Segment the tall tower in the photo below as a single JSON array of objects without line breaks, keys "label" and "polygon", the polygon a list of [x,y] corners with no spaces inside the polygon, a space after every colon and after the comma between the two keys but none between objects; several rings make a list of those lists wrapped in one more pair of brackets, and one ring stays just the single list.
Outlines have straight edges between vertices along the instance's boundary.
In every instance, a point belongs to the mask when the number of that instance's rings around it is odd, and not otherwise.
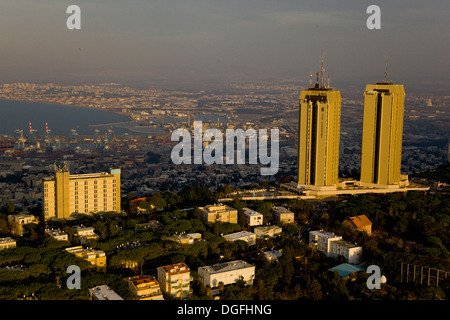
[{"label": "tall tower", "polygon": [[361,168],[361,183],[383,185],[399,185],[401,180],[401,159],[404,107],[405,93],[403,85],[396,85],[386,81],[372,85],[367,85],[364,94],[363,138],[362,145]]},{"label": "tall tower", "polygon": [[55,165],[55,188],[56,202],[56,217],[59,218],[65,219],[70,217],[69,206],[69,201],[70,197],[69,190],[69,171],[65,164],[59,167]]},{"label": "tall tower", "polygon": [[300,96],[299,129],[298,180],[298,185],[305,185],[317,187],[335,187],[338,183],[339,155],[340,126],[341,98],[339,91],[331,89],[328,84],[324,86],[323,77],[323,57],[322,62],[321,75],[317,74],[317,80],[315,87],[311,87],[307,90],[302,90]]}]

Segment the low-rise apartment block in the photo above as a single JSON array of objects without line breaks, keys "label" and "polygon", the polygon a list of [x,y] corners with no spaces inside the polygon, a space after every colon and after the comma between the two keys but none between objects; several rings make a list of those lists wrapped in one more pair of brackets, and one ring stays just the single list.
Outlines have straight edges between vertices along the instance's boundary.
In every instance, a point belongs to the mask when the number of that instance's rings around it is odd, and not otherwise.
[{"label": "low-rise apartment block", "polygon": [[21,237],[23,236],[28,232],[24,229],[24,225],[28,224],[33,223],[37,224],[39,222],[37,218],[33,215],[24,213],[21,213],[17,214],[13,214],[8,216],[8,221],[12,235],[19,236]]},{"label": "low-rise apartment block", "polygon": [[219,263],[212,265],[197,268],[201,283],[205,286],[209,285],[212,288],[216,288],[221,282],[225,285],[236,283],[237,281],[241,279],[248,285],[252,285],[255,277],[255,266],[252,265],[242,260],[237,260],[228,262]]},{"label": "low-rise apartment block", "polygon": [[158,280],[160,284],[162,291],[171,295],[175,297],[182,298],[187,298],[191,295],[192,291],[190,284],[192,279],[189,267],[184,263],[178,263],[176,264],[169,265],[158,267],[157,270]]},{"label": "low-rise apartment block", "polygon": [[59,229],[55,229],[51,228],[53,229],[45,229],[45,236],[53,238],[59,241],[69,241],[68,238],[68,234],[58,228]]},{"label": "low-rise apartment block", "polygon": [[271,209],[273,216],[274,220],[278,223],[285,224],[294,223],[294,213],[292,212],[288,209],[284,207],[280,206],[275,206]]},{"label": "low-rise apartment block", "polygon": [[347,262],[353,264],[357,264],[361,262],[362,258],[362,247],[344,240],[343,240],[341,236],[338,236],[333,233],[321,230],[317,231],[311,231],[309,234],[309,246],[323,253],[328,257],[332,257],[336,258],[340,256],[344,256]]},{"label": "low-rise apartment block", "polygon": [[237,232],[222,236],[228,241],[233,242],[240,240],[245,242],[248,243],[249,246],[255,245],[256,243],[256,234],[251,232],[245,231],[241,231]]},{"label": "low-rise apartment block", "polygon": [[64,249],[68,252],[73,254],[77,257],[87,261],[91,263],[96,269],[96,271],[99,271],[106,272],[106,256],[105,252],[100,250],[96,250],[89,248],[84,249],[82,246],[74,246],[76,247],[71,247]]},{"label": "low-rise apartment block", "polygon": [[197,207],[201,212],[201,218],[204,222],[208,223],[223,222],[234,223],[238,223],[238,211],[232,207],[222,204],[216,205],[208,205],[204,207]]},{"label": "low-rise apartment block", "polygon": [[130,277],[123,279],[128,282],[129,288],[133,295],[137,300],[164,300],[159,283],[154,276],[144,275],[139,275],[137,276]]},{"label": "low-rise apartment block", "polygon": [[76,230],[75,236],[79,237],[80,241],[81,244],[85,244],[89,242],[94,240],[98,240],[99,236],[95,233],[95,229],[92,227],[76,226],[72,227]]},{"label": "low-rise apartment block", "polygon": [[248,208],[243,208],[243,211],[245,215],[246,223],[250,227],[262,225],[263,223],[263,215],[260,213],[256,211],[252,210]]},{"label": "low-rise apartment block", "polygon": [[202,235],[199,233],[191,233],[185,234],[187,233],[183,233],[179,235],[177,235],[174,237],[176,242],[183,244],[193,244],[194,242],[202,240]]},{"label": "low-rise apartment block", "polygon": [[0,238],[0,251],[3,250],[16,248],[16,241],[10,237],[6,237],[4,238]]},{"label": "low-rise apartment block", "polygon": [[263,239],[275,237],[280,234],[281,234],[282,230],[282,228],[276,225],[270,225],[266,226],[263,226],[255,227],[253,231],[255,231],[254,232],[258,238]]}]

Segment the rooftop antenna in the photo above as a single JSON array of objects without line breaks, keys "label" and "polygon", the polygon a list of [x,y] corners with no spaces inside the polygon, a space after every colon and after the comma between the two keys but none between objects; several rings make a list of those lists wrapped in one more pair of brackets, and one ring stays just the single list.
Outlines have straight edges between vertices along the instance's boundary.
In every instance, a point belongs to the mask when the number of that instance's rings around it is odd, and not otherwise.
[{"label": "rooftop antenna", "polygon": [[330,77],[328,73],[327,74],[327,88],[331,87],[330,86]]},{"label": "rooftop antenna", "polygon": [[312,88],[312,74],[310,71],[309,77],[310,81],[309,79],[309,88]]},{"label": "rooftop antenna", "polygon": [[321,58],[321,76],[320,74],[321,78],[320,87],[323,88],[324,84],[324,56],[323,50],[322,49]]},{"label": "rooftop antenna", "polygon": [[388,66],[388,57],[386,57],[386,64],[384,76],[384,81],[382,81],[386,83],[387,82]]}]

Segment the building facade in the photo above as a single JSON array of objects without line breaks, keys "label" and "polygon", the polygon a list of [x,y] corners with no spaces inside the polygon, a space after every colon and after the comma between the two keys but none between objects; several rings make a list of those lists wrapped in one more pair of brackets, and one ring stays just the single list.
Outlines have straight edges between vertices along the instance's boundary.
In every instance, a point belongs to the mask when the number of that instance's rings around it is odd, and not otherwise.
[{"label": "building facade", "polygon": [[243,208],[243,211],[245,215],[246,223],[250,227],[262,225],[263,223],[263,216],[262,214],[248,208]]},{"label": "building facade", "polygon": [[91,242],[89,241],[94,241],[99,239],[99,234],[98,236],[95,232],[95,228],[93,227],[76,226],[72,227],[76,230],[75,236],[79,238],[81,244],[85,244]]},{"label": "building facade", "polygon": [[137,300],[164,300],[161,290],[159,282],[157,281],[155,277],[147,275],[139,275],[137,276],[129,277],[124,279],[128,284],[129,288],[133,295]]},{"label": "building facade", "polygon": [[338,183],[339,157],[340,127],[341,103],[341,96],[339,91],[333,90],[327,86],[320,85],[318,80],[315,87],[301,91],[300,98],[299,126],[298,171],[298,184],[321,188],[326,187],[336,187]]},{"label": "building facade", "polygon": [[271,209],[273,216],[274,220],[278,223],[285,224],[294,223],[294,213],[292,212],[288,209],[284,207],[280,206],[275,206]]},{"label": "building facade", "polygon": [[222,236],[229,242],[234,242],[240,240],[245,242],[250,246],[255,245],[256,243],[256,234],[248,231],[241,231],[237,232]]},{"label": "building facade", "polygon": [[31,223],[33,223],[38,224],[38,220],[34,215],[23,213],[18,213],[20,214],[10,215],[8,217],[8,221],[11,232],[13,235],[22,237],[23,236],[28,232],[24,229],[24,225]]},{"label": "building facade", "polygon": [[403,85],[396,85],[386,82],[373,85],[367,85],[364,94],[363,139],[362,143],[361,164],[361,183],[380,185],[384,186],[391,185],[399,185],[402,179],[401,174],[401,163],[402,141],[404,108],[405,94]]},{"label": "building facade", "polygon": [[255,277],[255,266],[252,265],[242,260],[237,260],[223,263],[218,263],[213,265],[201,267],[198,268],[198,272],[201,283],[205,286],[209,285],[211,288],[215,288],[219,286],[219,283],[223,283],[223,285],[226,285],[235,283],[239,280],[243,280],[247,285],[252,285]]},{"label": "building facade", "polygon": [[346,262],[353,264],[359,264],[362,260],[362,247],[344,240],[343,241],[342,236],[338,236],[333,233],[321,230],[317,231],[311,231],[309,234],[309,245],[310,247],[323,253],[328,257],[338,258],[339,256],[343,256],[346,260]]},{"label": "building facade", "polygon": [[328,256],[335,258],[342,256],[344,257],[347,263],[353,264],[357,264],[361,263],[362,259],[362,247],[350,242],[340,239],[342,240],[333,241],[331,242],[330,249]]},{"label": "building facade", "polygon": [[92,248],[86,248],[86,249],[81,246],[74,246],[76,247],[71,247],[64,249],[68,252],[73,254],[77,257],[87,261],[90,262],[93,267],[98,271],[102,272],[106,272],[106,255],[104,251],[91,249]]},{"label": "building facade", "polygon": [[175,264],[158,267],[157,270],[158,281],[160,285],[162,291],[171,295],[178,298],[187,298],[191,295],[192,291],[190,284],[192,279],[189,268],[184,262]]},{"label": "building facade", "polygon": [[6,237],[4,238],[0,238],[0,251],[3,250],[16,248],[16,241],[10,237]]},{"label": "building facade", "polygon": [[201,212],[201,217],[204,222],[208,223],[223,222],[234,223],[238,223],[238,211],[232,207],[222,204],[216,205],[208,205],[204,207],[197,207]]},{"label": "building facade", "polygon": [[45,236],[48,237],[54,238],[55,240],[62,241],[69,241],[68,236],[68,234],[62,230],[58,228],[59,229],[55,229],[51,228],[52,229],[45,229]]},{"label": "building facade", "polygon": [[258,238],[263,239],[274,237],[281,234],[282,230],[282,228],[278,226],[274,225],[269,225],[271,226],[259,226],[254,228],[254,232]]},{"label": "building facade", "polygon": [[74,214],[86,214],[102,212],[121,212],[120,170],[121,169],[111,169],[109,174],[105,172],[99,173],[70,175],[68,169],[58,167],[55,171],[55,176],[44,179],[44,216],[45,220],[56,218],[61,219],[68,219]]}]

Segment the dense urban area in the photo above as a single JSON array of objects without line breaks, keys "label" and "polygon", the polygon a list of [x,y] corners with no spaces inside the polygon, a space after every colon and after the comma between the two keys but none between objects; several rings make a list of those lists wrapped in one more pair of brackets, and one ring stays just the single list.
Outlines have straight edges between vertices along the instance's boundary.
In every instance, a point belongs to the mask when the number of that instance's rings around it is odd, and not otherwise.
[{"label": "dense urban area", "polygon": [[[294,181],[297,174],[298,93],[307,84],[296,81],[232,83],[202,91],[134,88],[112,83],[96,85],[73,86],[22,83],[0,84],[0,99],[38,102],[94,108],[128,117],[127,123],[99,125],[94,134],[69,133],[64,135],[18,129],[16,133],[0,135],[0,238],[15,241],[14,246],[0,251],[0,299],[15,300],[91,299],[94,288],[105,285],[124,300],[142,299],[299,300],[371,299],[398,300],[441,300],[450,298],[450,239],[448,230],[450,221],[450,154],[449,148],[450,96],[423,97],[407,93],[405,106],[402,158],[402,173],[408,174],[410,180],[430,187],[428,191],[417,191],[332,197],[310,200],[289,199],[255,200],[241,199],[242,192],[272,194],[285,182]],[[259,165],[174,165],[170,157],[173,142],[169,134],[178,127],[190,128],[195,119],[204,119],[204,126],[214,128],[278,128],[280,132],[280,169],[275,176],[260,176]],[[71,219],[44,220],[44,180],[54,174],[62,164],[72,175],[104,172],[120,167],[121,212],[79,214]],[[361,152],[363,99],[360,90],[342,90],[339,173],[340,177],[359,178]],[[313,232],[361,248],[360,260],[354,264],[342,255],[329,256],[314,247]],[[171,270],[190,271],[187,280],[180,287],[181,297],[159,289],[164,265]],[[205,273],[236,266],[251,269],[249,279],[244,273],[238,282],[207,284]],[[205,215],[208,207],[214,205],[236,213],[235,219],[211,223]],[[366,267],[379,265],[383,278],[380,289],[368,289]],[[67,267],[78,265],[82,273],[80,290],[68,288]],[[139,294],[139,281],[147,283],[146,293]],[[286,210],[290,220],[284,222],[279,208]],[[148,128],[162,130],[157,134],[146,134]],[[353,218],[366,221],[361,230]],[[262,218],[257,224],[251,223],[252,215]],[[96,254],[96,264],[84,257]]]}]

